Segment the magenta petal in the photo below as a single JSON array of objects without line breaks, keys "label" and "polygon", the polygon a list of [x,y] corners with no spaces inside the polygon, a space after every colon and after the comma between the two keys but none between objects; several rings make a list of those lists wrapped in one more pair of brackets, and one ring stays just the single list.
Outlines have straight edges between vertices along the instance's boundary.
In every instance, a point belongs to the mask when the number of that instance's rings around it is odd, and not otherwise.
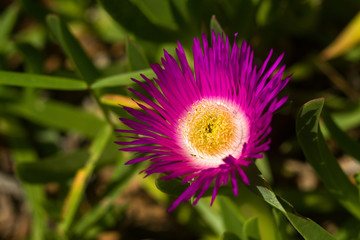
[{"label": "magenta petal", "polygon": [[[239,176],[243,183],[251,185],[251,181],[246,174],[246,167],[252,164],[254,158],[262,158],[262,153],[268,150],[270,146],[271,123],[273,115],[286,101],[287,97],[278,99],[278,95],[289,81],[291,76],[282,79],[286,68],[279,63],[283,60],[284,53],[271,62],[272,49],[261,66],[254,65],[254,53],[248,43],[244,41],[240,48],[236,43],[236,38],[231,45],[228,36],[217,35],[213,31],[210,43],[204,33],[202,39],[195,38],[193,44],[193,56],[194,66],[190,66],[184,50],[179,42],[175,57],[165,51],[160,64],[156,63],[151,66],[157,78],[150,79],[141,74],[143,81],[132,79],[143,91],[128,89],[140,99],[135,101],[140,109],[123,108],[131,115],[131,119],[124,118],[120,119],[129,129],[115,130],[123,136],[130,136],[130,141],[116,141],[117,144],[122,146],[121,150],[136,153],[136,157],[125,164],[133,164],[145,161],[151,163],[149,167],[143,170],[146,176],[156,173],[164,173],[163,181],[181,177],[183,184],[191,184],[170,206],[169,211],[173,210],[181,203],[196,195],[195,205],[210,187],[212,191],[211,206],[214,201],[221,186],[226,185],[230,180],[234,194],[239,196],[238,183]],[[204,136],[211,133],[212,125],[226,123],[227,119],[223,119],[217,123],[211,123],[205,118],[193,128],[191,124],[197,124],[196,117],[202,118],[207,113],[196,114],[199,108],[204,107],[209,111],[213,111],[212,119],[222,115],[231,118],[235,113],[235,121],[231,121],[220,131],[234,130],[230,135],[220,132],[221,144],[229,144],[233,141],[238,141],[233,144],[214,152],[203,149],[213,149],[220,145],[220,141],[210,144]],[[225,115],[212,109],[214,105],[219,106],[224,106],[230,114]],[[193,144],[193,138],[200,140],[200,145]],[[202,144],[207,144],[208,148],[196,149]],[[197,116],[189,120],[183,116]],[[205,105],[209,102],[213,105]],[[235,139],[228,136],[235,136]]]}]

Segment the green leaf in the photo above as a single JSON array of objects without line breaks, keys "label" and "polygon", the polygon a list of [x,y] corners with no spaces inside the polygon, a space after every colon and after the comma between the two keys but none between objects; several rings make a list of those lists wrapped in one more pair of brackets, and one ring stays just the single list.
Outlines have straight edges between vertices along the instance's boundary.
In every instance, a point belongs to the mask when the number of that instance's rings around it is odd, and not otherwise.
[{"label": "green leaf", "polygon": [[30,0],[20,0],[22,7],[26,12],[37,20],[45,22],[46,15],[50,12],[41,4],[41,2]]},{"label": "green leaf", "polygon": [[244,218],[241,214],[240,211],[230,199],[226,197],[222,196],[218,196],[217,200],[219,204],[220,208],[221,216],[223,220],[224,226],[226,231],[229,231],[234,233],[243,240],[244,236],[242,229],[243,227]]},{"label": "green leaf", "polygon": [[87,88],[86,84],[78,80],[66,78],[41,75],[32,74],[18,73],[12,72],[0,71],[0,85],[4,85],[24,87],[30,87],[47,89],[60,90],[86,90]]},{"label": "green leaf", "polygon": [[221,238],[221,240],[241,240],[237,235],[231,232],[224,232]]},{"label": "green leaf", "polygon": [[324,99],[315,99],[303,105],[297,118],[296,125],[297,135],[299,143],[308,161],[313,167],[328,189],[348,211],[358,218],[360,218],[360,202],[358,196],[358,192],[356,188],[349,180],[340,167],[337,161],[328,148],[319,127],[319,119],[324,102]]},{"label": "green leaf", "polygon": [[[325,230],[310,219],[304,217],[297,213],[295,209],[286,201],[281,198],[277,197],[275,193],[271,190],[266,181],[261,175],[254,163],[245,169],[250,181],[250,185],[245,185],[241,182],[238,183],[239,189],[239,195],[243,196],[241,199],[245,205],[249,205],[251,208],[256,210],[258,221],[259,233],[262,239],[267,236],[270,239],[279,239],[281,233],[275,229],[276,227],[274,216],[271,211],[267,212],[269,209],[264,205],[263,200],[281,212],[290,222],[294,227],[304,238],[306,240],[320,239],[325,240],[334,240],[334,238]],[[270,230],[274,231],[272,238],[268,235]]]},{"label": "green leaf", "polygon": [[359,103],[354,106],[351,106],[351,108],[352,109],[341,112],[338,112],[331,115],[334,121],[340,129],[344,130],[348,130],[352,128],[360,126],[360,105]]},{"label": "green leaf", "polygon": [[267,182],[271,184],[273,181],[273,177],[269,161],[266,154],[263,155],[265,156],[261,159],[257,159],[255,160],[255,164],[258,168],[260,171],[262,175],[266,180]]},{"label": "green leaf", "polygon": [[[0,119],[0,124],[0,132],[5,135],[7,135],[10,146],[10,151],[12,160],[17,164],[36,163],[37,159],[37,154],[29,143],[30,143],[29,138],[24,130],[16,119]],[[36,240],[45,239],[46,219],[46,214],[43,207],[43,203],[45,202],[45,194],[44,190],[42,186],[33,185],[22,182],[22,186],[24,190],[27,202],[32,219],[30,238],[29,239]]]},{"label": "green leaf", "polygon": [[159,175],[155,182],[157,188],[164,193],[175,196],[178,196],[188,188],[189,184],[182,184],[182,180],[180,179],[162,180],[161,177],[166,175]]},{"label": "green leaf", "polygon": [[356,240],[360,239],[360,234],[358,226],[360,225],[360,221],[358,219],[352,218],[348,220],[347,219],[345,223],[341,223],[338,230],[335,234],[336,239],[339,240]]},{"label": "green leaf", "polygon": [[130,38],[127,38],[126,43],[126,51],[131,71],[141,70],[149,67],[149,64],[144,53],[142,51]]},{"label": "green leaf", "polygon": [[170,30],[176,30],[179,28],[178,27],[175,22],[171,12],[169,1],[157,0],[149,0],[145,1],[141,0],[132,0],[131,2],[135,4],[144,15],[148,18],[150,22],[158,26],[160,26]]},{"label": "green leaf", "polygon": [[[85,165],[86,162],[89,157],[89,152],[86,150],[79,150],[69,154],[60,153],[54,156],[46,158],[36,162],[27,162],[16,164],[16,172],[19,178],[23,181],[29,183],[38,183],[60,182],[72,178],[76,172],[78,170]],[[117,158],[118,152],[110,143],[101,156],[98,162],[96,167],[99,168],[112,162]]]},{"label": "green leaf", "polygon": [[359,201],[360,199],[360,172],[359,172],[355,174],[354,177],[355,181],[357,185],[358,191]]},{"label": "green leaf", "polygon": [[112,18],[129,31],[133,33],[137,36],[144,39],[157,42],[162,42],[175,41],[180,39],[185,36],[174,30],[171,30],[161,26],[159,26],[151,22],[147,17],[132,1],[128,0],[117,1],[119,0],[100,0],[100,2],[104,8],[109,14]]},{"label": "green leaf", "polygon": [[40,161],[34,162],[20,163],[16,165],[16,172],[18,176],[22,181],[30,183],[42,183],[63,181],[64,180],[73,177],[74,173],[80,168],[84,165],[88,157],[88,153],[84,150],[80,150],[71,154],[60,154],[56,156]]},{"label": "green leaf", "polygon": [[[278,210],[274,208],[272,210],[275,219],[277,231],[279,234],[278,240],[285,240],[289,239],[289,224],[286,217],[283,213]],[[291,230],[293,230],[292,228]]]},{"label": "green leaf", "polygon": [[0,17],[0,52],[4,51],[7,45],[6,43],[9,41],[9,36],[15,24],[18,15],[19,9],[18,5],[15,3],[8,7],[5,11]]},{"label": "green leaf", "polygon": [[269,16],[271,16],[271,11],[272,9],[271,4],[272,6],[272,1],[268,0],[263,0],[265,1],[261,1],[259,8],[256,15],[256,20],[257,24],[262,25],[260,26],[266,25],[268,21],[267,21]]},{"label": "green leaf", "polygon": [[356,159],[360,161],[360,144],[349,137],[345,132],[341,130],[333,120],[327,111],[322,110],[322,116],[323,120],[333,139],[342,150],[346,153],[352,156]]},{"label": "green leaf", "polygon": [[303,236],[305,240],[321,239],[322,240],[335,240],[335,238],[317,224],[310,219],[299,215],[291,205],[285,201],[281,200],[285,203],[281,204],[279,200],[272,190],[265,186],[257,186],[260,194],[266,202],[282,212],[287,218],[297,231]]},{"label": "green leaf", "polygon": [[195,208],[199,213],[203,219],[213,230],[217,235],[221,235],[225,230],[225,227],[222,221],[221,220],[221,216],[216,212],[215,212],[213,208],[209,206],[209,203],[202,198],[198,202],[196,206],[195,204]]},{"label": "green leaf", "polygon": [[246,239],[250,239],[248,240],[257,239],[261,239],[259,234],[258,223],[258,219],[257,217],[254,217],[247,219],[244,224],[242,229],[244,236],[246,236],[245,240]]},{"label": "green leaf", "polygon": [[144,167],[144,164],[140,164],[130,165],[125,166],[124,163],[130,158],[123,158],[117,162],[117,165],[108,188],[105,193],[103,198],[88,212],[76,223],[73,229],[74,234],[78,236],[82,236],[90,229],[100,224],[105,215],[115,206],[115,202],[118,197],[124,190],[128,184],[131,179]]},{"label": "green leaf", "polygon": [[59,234],[63,235],[68,233],[69,228],[71,227],[76,213],[78,209],[86,188],[88,181],[94,170],[96,166],[108,143],[113,136],[113,129],[108,125],[104,125],[98,132],[91,145],[89,149],[89,157],[84,167],[78,170],[75,176],[70,190],[67,195],[67,197],[62,210],[62,220],[59,224],[57,229]]},{"label": "green leaf", "polygon": [[223,29],[217,20],[214,14],[211,18],[210,23],[210,31],[214,30],[215,34],[225,34],[224,30]]},{"label": "green leaf", "polygon": [[95,136],[98,131],[105,123],[105,122],[92,114],[67,104],[59,102],[48,100],[46,101],[42,100],[38,100],[30,104],[31,103],[27,103],[9,104],[6,109],[14,114],[25,118],[29,120],[49,127],[53,127],[62,130],[71,130],[90,138]]},{"label": "green leaf", "polygon": [[41,74],[43,71],[43,67],[44,57],[42,52],[32,46],[33,45],[22,43],[17,43],[16,46],[23,56],[25,61],[25,66],[26,72],[36,74]]},{"label": "green leaf", "polygon": [[49,15],[47,18],[48,25],[56,39],[72,62],[80,77],[84,80],[89,84],[93,83],[100,75],[98,71],[91,60],[84,51],[80,44],[76,39],[71,33],[67,27],[65,23],[59,16],[53,15]]},{"label": "green leaf", "polygon": [[144,74],[147,78],[151,79],[156,76],[152,69],[148,68],[149,69],[145,69],[137,71],[124,73],[121,74],[108,77],[97,80],[91,87],[93,89],[109,87],[116,87],[130,84],[134,83],[131,79],[131,78],[135,78],[140,81],[144,81],[143,80],[140,76],[140,74]]}]

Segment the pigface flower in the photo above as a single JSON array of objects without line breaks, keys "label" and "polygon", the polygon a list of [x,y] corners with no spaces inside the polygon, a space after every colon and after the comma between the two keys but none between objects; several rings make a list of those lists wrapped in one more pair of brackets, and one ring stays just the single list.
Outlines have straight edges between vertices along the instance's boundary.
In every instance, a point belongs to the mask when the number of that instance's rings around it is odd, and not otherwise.
[{"label": "pigface flower", "polygon": [[252,163],[252,159],[261,158],[261,152],[268,151],[270,141],[267,137],[271,130],[270,124],[274,111],[284,104],[286,97],[278,100],[277,95],[289,81],[290,77],[281,80],[285,66],[281,66],[277,72],[275,71],[283,57],[283,53],[270,67],[266,67],[272,54],[272,49],[260,69],[253,64],[253,52],[245,41],[239,50],[236,42],[231,48],[228,37],[224,42],[221,36],[213,33],[210,47],[204,34],[202,41],[202,47],[199,39],[194,39],[193,49],[194,71],[190,68],[183,49],[179,42],[176,52],[179,63],[169,54],[165,50],[162,62],[163,67],[156,63],[151,66],[157,77],[151,80],[145,76],[141,75],[145,82],[132,79],[152,97],[151,99],[132,89],[129,89],[149,106],[138,104],[142,111],[124,107],[127,112],[134,116],[138,120],[120,119],[132,130],[116,130],[122,133],[132,134],[132,142],[117,142],[117,144],[129,146],[120,150],[144,153],[126,164],[131,164],[143,161],[149,161],[153,164],[143,171],[148,175],[155,173],[166,173],[165,180],[176,178],[182,178],[184,184],[190,183],[189,187],[182,193],[169,209],[170,212],[181,202],[189,199],[197,193],[194,205],[213,183],[212,205],[220,186],[226,184],[230,178],[234,194],[238,195],[237,180],[238,174],[245,184],[249,184],[249,180],[245,174],[246,166]]}]

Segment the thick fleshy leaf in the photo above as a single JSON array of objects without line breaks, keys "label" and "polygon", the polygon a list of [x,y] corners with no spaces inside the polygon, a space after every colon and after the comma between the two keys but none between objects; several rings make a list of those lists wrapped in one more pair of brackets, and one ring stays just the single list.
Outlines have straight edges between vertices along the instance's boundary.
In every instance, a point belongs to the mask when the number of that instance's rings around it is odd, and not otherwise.
[{"label": "thick fleshy leaf", "polygon": [[75,215],[78,210],[80,204],[90,177],[93,173],[102,155],[105,151],[105,149],[108,144],[113,137],[114,132],[110,125],[104,125],[98,132],[91,145],[89,149],[89,156],[84,166],[77,171],[75,176],[72,182],[72,185],[68,193],[64,204],[62,210],[62,219],[57,228],[58,232],[62,234],[67,233],[72,224],[74,220]]},{"label": "thick fleshy leaf", "polygon": [[134,78],[140,81],[145,81],[141,78],[140,74],[144,74],[147,78],[151,79],[156,76],[152,69],[148,68],[149,69],[139,70],[141,71],[128,72],[100,79],[95,82],[91,87],[93,89],[109,87],[116,87],[130,84],[135,83],[130,78]]},{"label": "thick fleshy leaf", "polygon": [[97,133],[101,126],[102,126],[106,123],[94,115],[88,112],[79,109],[70,105],[63,103],[49,100],[47,101],[39,101],[39,100],[30,104],[28,103],[9,104],[6,109],[8,111],[12,113],[25,118],[31,121],[47,126],[55,128],[62,130],[72,130],[87,137],[93,137]]},{"label": "thick fleshy leaf", "polygon": [[200,199],[195,207],[195,208],[198,212],[202,218],[213,231],[218,235],[220,235],[225,231],[225,227],[221,219],[221,217],[219,213],[215,212],[215,210],[211,207],[210,207],[208,202],[203,199]]},{"label": "thick fleshy leaf", "polygon": [[[23,181],[29,183],[42,183],[57,182],[67,180],[73,177],[77,170],[84,166],[89,156],[88,150],[79,150],[75,152],[68,154],[60,154],[35,162],[20,163],[16,165],[16,172],[19,178]],[[116,158],[118,151],[110,145],[109,145],[101,156],[97,165],[99,167],[112,163]]]},{"label": "thick fleshy leaf", "polygon": [[[254,164],[247,168],[247,173],[251,184],[246,186],[242,183],[238,181],[239,193],[242,197],[241,199],[246,205],[246,201],[252,202],[255,200],[260,200],[250,196],[249,194],[256,194],[263,198],[267,203],[281,212],[301,235],[307,240],[319,239],[326,240],[334,240],[334,238],[325,230],[316,223],[310,219],[302,216],[296,212],[296,210],[286,201],[276,196],[276,195],[267,184],[265,180],[259,175],[261,174]],[[201,199],[195,207],[199,210],[203,217],[212,228],[218,233],[225,229],[225,227],[223,223],[217,219],[217,213],[211,210],[207,202]],[[181,194],[183,192],[179,188],[182,186],[181,181],[174,181],[167,187],[165,191],[163,187],[158,189],[166,193],[167,189],[176,189],[173,193]],[[228,195],[233,196],[231,186],[227,185],[220,188],[218,195]],[[206,192],[203,197],[211,195],[211,192]],[[266,230],[268,226],[262,225],[262,230]],[[263,205],[264,210],[256,209],[264,214],[265,209]],[[259,215],[264,217],[261,221],[267,221],[263,215]],[[253,192],[250,192],[247,188],[248,187]],[[312,238],[312,236],[316,236],[319,238]],[[158,180],[160,181],[167,182],[164,180]],[[162,186],[166,186],[164,182]],[[273,234],[281,234],[276,232]],[[266,235],[270,238],[269,234]],[[170,186],[172,185],[178,185],[176,186]],[[260,204],[259,202],[255,204]]]},{"label": "thick fleshy leaf", "polygon": [[237,235],[231,232],[224,232],[221,238],[221,240],[241,240]]},{"label": "thick fleshy leaf", "polygon": [[56,39],[59,43],[66,54],[70,59],[74,65],[74,66],[81,78],[89,84],[93,83],[100,75],[98,71],[91,60],[84,51],[79,43],[71,33],[67,27],[65,23],[59,16],[53,15],[49,15],[47,18],[48,25]]},{"label": "thick fleshy leaf", "polygon": [[326,126],[330,133],[332,138],[343,151],[348,154],[352,156],[356,159],[360,161],[360,143],[359,143],[352,139],[343,131],[339,128],[327,111],[322,110],[322,115],[321,115]]},{"label": "thick fleshy leaf", "polygon": [[210,28],[211,32],[212,30],[216,33],[214,34],[224,34],[224,31],[220,24],[217,20],[214,14],[211,18],[210,23]]},{"label": "thick fleshy leaf", "polygon": [[150,0],[144,1],[140,0],[133,0],[130,2],[135,3],[135,4],[138,8],[147,18],[152,23],[158,26],[160,26],[170,30],[176,30],[179,28],[178,27],[174,20],[175,20],[171,11],[170,4],[171,1],[157,0]]},{"label": "thick fleshy leaf", "polygon": [[[21,124],[15,119],[2,119],[2,123],[0,127],[0,130],[3,135],[6,135],[10,145],[10,149],[11,159],[17,164],[37,163],[37,154],[30,144],[30,139],[27,135],[25,129],[23,129]],[[30,239],[45,239],[46,219],[44,208],[43,204],[46,200],[45,192],[43,186],[32,185],[22,181],[22,184],[32,220],[32,224],[31,228]]]},{"label": "thick fleshy leaf", "polygon": [[46,22],[45,21],[46,16],[49,12],[49,10],[45,8],[41,2],[29,0],[20,0],[22,8],[32,17],[40,21]]},{"label": "thick fleshy leaf", "polygon": [[234,233],[239,237],[242,239],[244,238],[243,232],[244,216],[242,216],[239,210],[232,201],[228,198],[223,196],[219,196],[218,199],[221,215],[224,225],[226,231],[229,231]]},{"label": "thick fleshy leaf", "polygon": [[107,105],[115,106],[119,107],[123,106],[130,107],[134,109],[141,109],[137,103],[138,103],[147,107],[151,109],[151,107],[147,104],[139,100],[136,100],[136,102],[131,98],[126,96],[114,94],[105,94],[100,98],[100,102]]},{"label": "thick fleshy leaf", "polygon": [[[124,167],[124,162],[128,161],[129,158],[124,158],[118,161],[117,162],[116,167],[113,173],[111,181],[108,188],[105,193],[103,198],[73,226],[73,232],[78,236],[82,236],[91,228],[97,226],[102,223],[102,220],[105,215],[114,208],[115,202],[118,197],[124,190],[127,186],[129,182],[144,166],[144,164],[128,165]],[[131,155],[128,156],[131,157]]]},{"label": "thick fleshy leaf", "polygon": [[150,21],[147,16],[143,13],[139,7],[135,5],[132,1],[128,0],[124,0],[120,1],[116,0],[101,0],[100,2],[104,8],[110,15],[114,19],[121,25],[129,31],[135,34],[135,35],[144,39],[159,42],[170,41],[174,41],[178,40],[182,37],[181,34],[174,30],[169,29],[155,24]]},{"label": "thick fleshy leaf", "polygon": [[304,238],[306,240],[320,239],[325,240],[334,240],[336,239],[332,236],[325,230],[317,224],[310,219],[302,216],[296,212],[294,208],[290,204],[283,200],[282,199],[283,204],[281,204],[278,198],[272,190],[265,186],[257,186],[259,192],[266,202],[277,209],[282,212],[294,227]]},{"label": "thick fleshy leaf", "polygon": [[22,43],[17,43],[16,46],[23,56],[25,63],[26,72],[28,73],[41,74],[43,71],[43,67],[44,57],[42,52],[31,45],[30,44]]},{"label": "thick fleshy leaf", "polygon": [[322,52],[322,56],[326,59],[331,59],[336,57],[342,54],[358,43],[359,43],[360,39],[360,11],[351,21],[346,27],[332,43]]},{"label": "thick fleshy leaf", "polygon": [[41,161],[28,163],[20,163],[16,165],[16,171],[18,176],[22,181],[30,183],[41,183],[62,181],[70,178],[73,176],[77,169],[81,168],[85,163],[87,159],[88,155],[87,151],[84,150],[65,155],[63,154],[47,159]]},{"label": "thick fleshy leaf", "polygon": [[358,174],[355,174],[354,178],[357,185],[358,191],[359,201],[360,199],[360,172],[356,173]]},{"label": "thick fleshy leaf", "polygon": [[272,5],[273,4],[271,0],[265,0],[260,2],[260,5],[256,15],[256,22],[260,25],[262,26],[266,24],[268,19],[271,15]]},{"label": "thick fleshy leaf", "polygon": [[257,217],[253,217],[246,220],[243,225],[243,229],[242,230],[247,239],[261,239],[260,236],[258,226],[258,219]]},{"label": "thick fleshy leaf", "polygon": [[131,71],[135,71],[144,69],[149,67],[149,64],[144,53],[143,52],[130,38],[127,38],[126,43],[126,52],[130,68]]},{"label": "thick fleshy leaf", "polygon": [[358,218],[360,218],[360,201],[358,197],[358,192],[356,188],[349,180],[340,167],[337,161],[328,148],[319,127],[319,119],[324,102],[324,99],[315,99],[303,105],[298,116],[296,123],[297,135],[299,143],[308,161],[313,167],[327,188],[349,212]]},{"label": "thick fleshy leaf", "polygon": [[356,240],[360,239],[360,234],[358,226],[360,225],[360,221],[358,219],[352,218],[343,223],[342,222],[335,234],[337,240]]},{"label": "thick fleshy leaf", "polygon": [[78,80],[60,77],[57,77],[41,75],[21,73],[12,72],[0,71],[0,85],[4,85],[24,87],[29,87],[46,89],[61,90],[84,90],[88,88],[85,83]]},{"label": "thick fleshy leaf", "polygon": [[178,196],[183,192],[184,192],[189,185],[187,184],[182,184],[182,181],[179,179],[166,180],[162,180],[161,177],[165,175],[162,175],[157,178],[155,183],[157,188],[164,193],[171,195]]},{"label": "thick fleshy leaf", "polygon": [[18,14],[19,10],[19,6],[15,3],[14,3],[3,12],[0,17],[0,52],[2,52],[5,50],[10,33],[12,30],[15,24]]},{"label": "thick fleshy leaf", "polygon": [[265,156],[261,159],[256,159],[255,164],[260,171],[262,175],[266,180],[267,182],[271,184],[273,181],[273,177],[272,172],[269,161],[266,154],[262,154]]}]

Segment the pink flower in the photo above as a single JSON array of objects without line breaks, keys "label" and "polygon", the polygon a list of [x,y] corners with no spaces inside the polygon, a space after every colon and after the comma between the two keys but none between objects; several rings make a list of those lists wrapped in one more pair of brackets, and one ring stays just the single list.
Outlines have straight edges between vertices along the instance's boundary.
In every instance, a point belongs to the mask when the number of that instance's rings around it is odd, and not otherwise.
[{"label": "pink flower", "polygon": [[287,97],[278,100],[277,95],[289,81],[290,76],[282,79],[285,66],[281,66],[278,71],[275,71],[283,57],[283,53],[268,69],[268,63],[272,54],[272,49],[263,64],[259,69],[253,63],[253,53],[248,44],[244,41],[240,50],[235,42],[231,48],[228,38],[223,42],[221,35],[212,34],[212,48],[208,43],[204,34],[201,47],[200,39],[194,39],[193,49],[194,65],[194,73],[190,68],[183,49],[179,42],[176,51],[179,63],[165,51],[162,61],[163,68],[158,64],[153,64],[152,68],[157,76],[153,81],[141,75],[145,82],[132,79],[145,90],[153,99],[148,98],[133,89],[128,89],[152,108],[139,104],[143,111],[125,107],[126,111],[135,117],[137,121],[121,118],[122,122],[133,130],[116,130],[120,133],[137,134],[131,142],[115,142],[120,145],[129,145],[121,150],[148,154],[129,161],[127,165],[143,161],[149,161],[153,164],[143,171],[148,175],[155,173],[166,173],[165,180],[176,178],[182,178],[184,183],[191,183],[189,187],[185,190],[171,206],[168,211],[173,210],[181,202],[186,201],[196,194],[195,205],[213,182],[212,204],[217,194],[219,187],[227,183],[230,177],[234,194],[238,195],[237,180],[238,174],[245,184],[250,184],[245,172],[248,165],[252,163],[252,159],[261,158],[261,153],[269,149],[270,140],[268,136],[271,130],[270,123],[274,112],[285,103]]}]

